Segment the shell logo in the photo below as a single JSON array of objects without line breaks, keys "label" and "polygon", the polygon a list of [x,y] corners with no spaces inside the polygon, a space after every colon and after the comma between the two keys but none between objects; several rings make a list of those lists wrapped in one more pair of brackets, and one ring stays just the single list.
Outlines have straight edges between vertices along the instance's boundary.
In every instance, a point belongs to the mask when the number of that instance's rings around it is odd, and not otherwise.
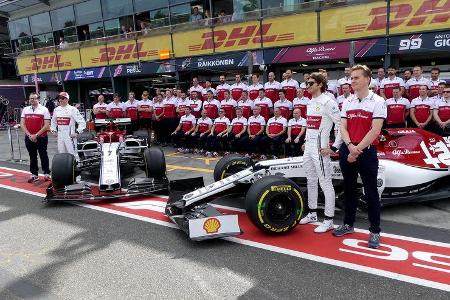
[{"label": "shell logo", "polygon": [[205,230],[207,234],[210,234],[217,233],[221,225],[220,221],[216,218],[210,218],[206,220],[203,225],[203,229]]}]

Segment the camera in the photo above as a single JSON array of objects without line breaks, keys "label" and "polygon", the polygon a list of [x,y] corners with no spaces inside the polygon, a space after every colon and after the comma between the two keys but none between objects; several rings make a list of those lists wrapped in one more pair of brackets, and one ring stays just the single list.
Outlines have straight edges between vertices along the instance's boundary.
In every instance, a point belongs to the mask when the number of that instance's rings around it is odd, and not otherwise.
[{"label": "camera", "polygon": [[266,71],[267,70],[267,66],[264,64],[263,64],[259,65],[260,72],[261,71]]}]

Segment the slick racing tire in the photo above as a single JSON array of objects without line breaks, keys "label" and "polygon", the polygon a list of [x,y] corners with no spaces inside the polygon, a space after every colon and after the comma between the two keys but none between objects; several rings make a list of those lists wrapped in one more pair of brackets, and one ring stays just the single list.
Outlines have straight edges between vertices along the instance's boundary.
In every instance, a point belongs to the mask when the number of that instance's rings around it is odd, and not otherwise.
[{"label": "slick racing tire", "polygon": [[92,140],[94,140],[94,135],[92,133],[88,132],[84,132],[80,133],[77,137],[77,142],[80,143],[86,142]]},{"label": "slick racing tire", "polygon": [[298,223],[302,216],[304,204],[303,203],[303,197],[299,187],[292,180],[278,176],[273,175],[264,177],[252,184],[246,195],[245,204],[247,214],[254,225],[263,231],[270,234],[283,234],[293,229]]},{"label": "slick racing tire", "polygon": [[73,184],[75,181],[76,176],[75,172],[76,162],[74,155],[67,153],[58,153],[53,157],[51,174],[52,176],[52,183],[55,188],[62,188],[65,186]]},{"label": "slick racing tire", "polygon": [[162,149],[158,147],[145,148],[143,158],[144,156],[144,163],[145,171],[147,178],[152,178],[160,180],[166,178],[166,165],[164,153]]},{"label": "slick racing tire", "polygon": [[146,130],[136,130],[138,131],[134,131],[133,134],[134,137],[139,138],[144,140],[147,146],[151,143],[148,142],[150,141],[148,131]]},{"label": "slick racing tire", "polygon": [[252,165],[252,159],[236,154],[231,154],[226,156],[225,156],[218,161],[214,169],[213,177],[214,176],[214,181],[218,181],[246,169]]}]

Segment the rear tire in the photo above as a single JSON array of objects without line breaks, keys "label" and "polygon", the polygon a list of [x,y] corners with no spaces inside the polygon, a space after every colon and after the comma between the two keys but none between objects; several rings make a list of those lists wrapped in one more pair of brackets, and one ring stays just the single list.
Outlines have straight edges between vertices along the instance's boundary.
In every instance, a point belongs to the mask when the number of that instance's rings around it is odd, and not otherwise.
[{"label": "rear tire", "polygon": [[246,157],[236,154],[231,154],[226,156],[225,156],[218,161],[214,169],[213,177],[214,176],[214,181],[218,181],[230,176],[250,167],[253,163],[251,158]]},{"label": "rear tire", "polygon": [[263,231],[270,234],[283,234],[293,229],[298,223],[302,216],[304,207],[302,194],[300,188],[291,179],[273,175],[264,177],[252,184],[246,195],[245,204],[247,214],[254,225]]},{"label": "rear tire", "polygon": [[76,176],[75,172],[76,162],[74,155],[67,153],[58,153],[53,157],[52,164],[52,183],[55,188],[62,188],[65,186],[73,184],[75,181]]},{"label": "rear tire", "polygon": [[147,178],[152,178],[160,180],[166,178],[166,165],[164,153],[162,149],[158,147],[151,147],[144,150],[144,163],[145,171]]}]

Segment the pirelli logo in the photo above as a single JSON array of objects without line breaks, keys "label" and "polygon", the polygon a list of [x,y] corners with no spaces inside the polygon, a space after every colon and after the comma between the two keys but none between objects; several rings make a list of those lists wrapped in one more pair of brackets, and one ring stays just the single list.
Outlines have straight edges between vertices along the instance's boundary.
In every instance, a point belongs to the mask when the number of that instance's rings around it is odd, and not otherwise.
[{"label": "pirelli logo", "polygon": [[49,56],[31,58],[30,61],[30,66],[27,66],[26,69],[28,71],[36,71],[51,70],[56,68],[67,67],[71,67],[73,63],[68,61],[66,62],[61,59],[61,55],[50,54]]},{"label": "pirelli logo", "polygon": [[158,50],[147,50],[149,51],[142,50],[144,43],[142,42],[132,42],[126,45],[114,46],[109,46],[99,49],[99,56],[91,59],[91,63],[98,63],[119,62],[124,60],[144,58],[147,57],[158,56],[159,54]]}]

